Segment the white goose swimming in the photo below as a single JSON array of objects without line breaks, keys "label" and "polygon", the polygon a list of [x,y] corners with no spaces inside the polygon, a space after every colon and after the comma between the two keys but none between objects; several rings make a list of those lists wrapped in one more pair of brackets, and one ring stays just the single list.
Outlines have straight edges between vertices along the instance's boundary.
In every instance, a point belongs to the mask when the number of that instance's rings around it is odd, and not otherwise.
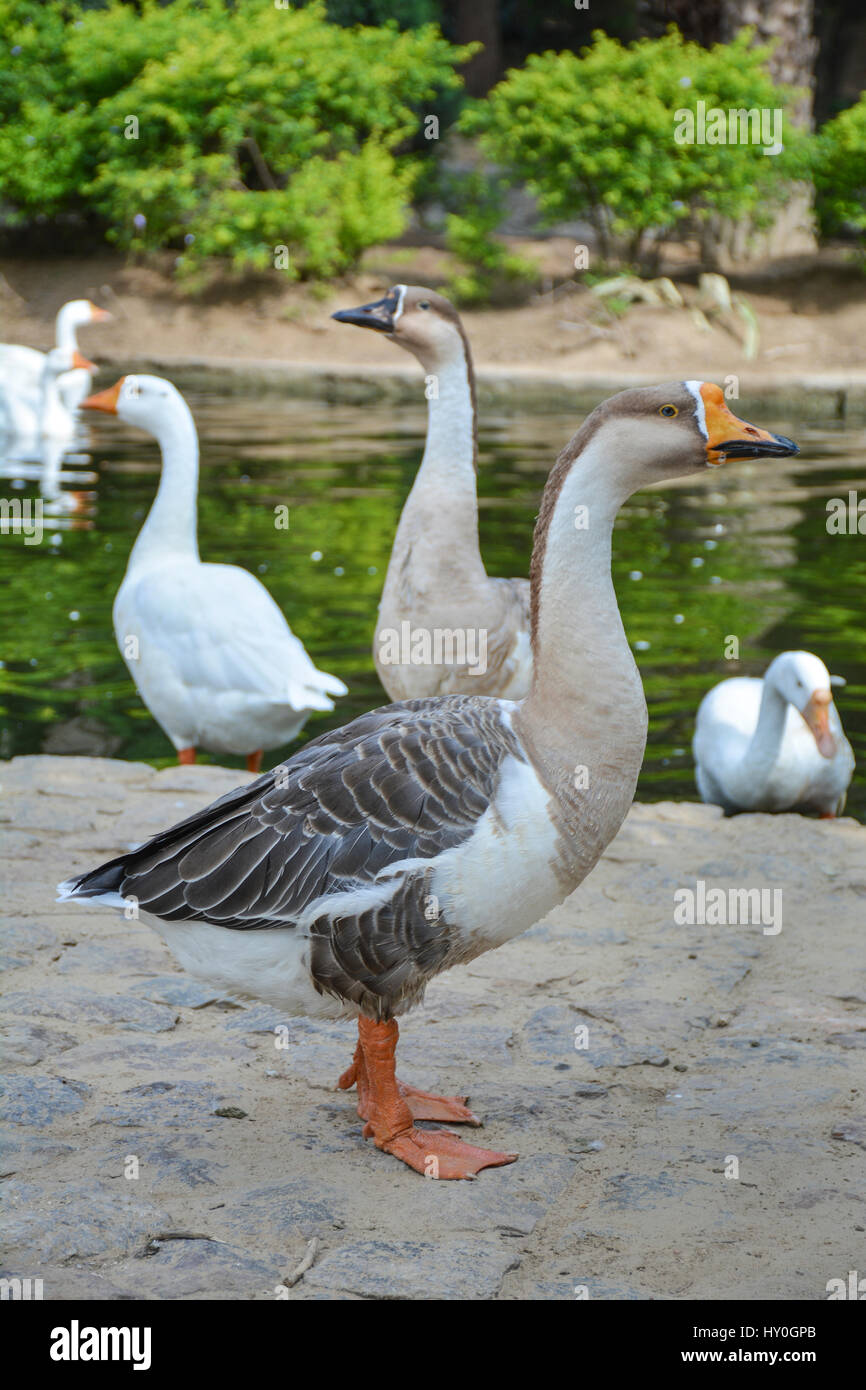
[{"label": "white goose swimming", "polygon": [[35,393],[19,391],[14,381],[8,381],[0,365],[0,433],[15,436],[18,440],[37,441],[47,438],[65,441],[71,439],[75,429],[75,418],[60,397],[59,382],[68,374],[79,371],[87,375],[97,368],[74,348],[54,348],[46,354],[38,354],[41,363]]},{"label": "white goose swimming", "polygon": [[787,651],[774,658],[762,679],[737,677],[722,681],[705,696],[698,710],[693,746],[698,789],[703,801],[724,807],[725,812],[815,810],[828,819],[841,814],[854,770],[854,756],[833,701],[830,676],[822,660],[806,651]]},{"label": "white goose swimming", "polygon": [[397,285],[381,301],[333,314],[335,320],[379,331],[418,359],[427,375],[428,427],[423,460],[400,518],[380,602],[373,652],[381,683],[393,700],[459,693],[523,698],[530,690],[532,671],[528,580],[492,578],[486,573],[479,546],[476,480],[477,462],[475,389],[471,353],[459,315],[445,298],[425,288]]},{"label": "white goose swimming", "polygon": [[198,556],[197,527],[198,439],[190,409],[174,385],[158,377],[140,375],[121,378],[113,387],[82,402],[85,407],[113,414],[155,436],[162,452],[162,471],[156,498],[134,545],[112,612],[117,642],[141,697],[176,748],[181,763],[194,763],[198,746],[220,753],[245,754],[249,770],[258,771],[263,751],[293,740],[312,711],[334,709],[330,696],[347,694],[345,683],[317,669],[264,586],[253,575],[237,566],[203,563]]},{"label": "white goose swimming", "polygon": [[[419,1001],[431,976],[504,943],[531,926],[581,882],[621,826],[632,800],[645,747],[647,714],[641,682],[622,624],[610,573],[612,531],[617,510],[634,491],[655,481],[699,470],[728,456],[792,455],[797,445],[733,417],[718,386],[689,382],[626,391],[598,406],[563,452],[546,485],[535,533],[531,570],[534,677],[531,692],[521,703],[493,697],[457,695],[388,705],[308,743],[285,766],[228,795],[135,850],[61,886],[62,895],[119,906],[131,895],[186,968],[228,991],[263,999],[290,1013],[336,1017],[359,1015],[358,1048],[340,1087],[357,1086],[365,1136],[415,1169],[442,1178],[463,1178],[516,1157],[466,1144],[449,1130],[418,1130],[416,1119],[477,1123],[461,1097],[435,1097],[396,1080],[397,1017]],[[589,527],[575,527],[576,508],[589,508]]]},{"label": "white goose swimming", "polygon": [[[0,380],[6,388],[23,398],[33,400],[38,395],[46,354],[25,346],[0,344]],[[92,323],[105,321],[111,318],[111,314],[85,299],[66,302],[58,312],[55,321],[56,348],[72,353],[79,351],[77,336],[78,329]],[[58,382],[58,394],[67,412],[74,412],[91,390],[94,367],[89,365],[68,369]]]}]

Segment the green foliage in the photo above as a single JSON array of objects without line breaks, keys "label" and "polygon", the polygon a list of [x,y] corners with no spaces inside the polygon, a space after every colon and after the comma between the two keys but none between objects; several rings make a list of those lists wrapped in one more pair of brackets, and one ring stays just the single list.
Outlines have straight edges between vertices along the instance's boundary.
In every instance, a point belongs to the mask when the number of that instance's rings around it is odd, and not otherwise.
[{"label": "green foliage", "polygon": [[509,184],[524,184],[537,199],[541,215],[549,223],[584,216],[594,223],[605,259],[616,249],[637,262],[649,232],[669,230],[686,219],[699,222],[714,214],[734,218],[750,215],[760,222],[787,193],[787,180],[799,173],[803,136],[785,118],[783,153],[767,157],[759,144],[678,144],[674,137],[678,110],[696,111],[699,99],[710,109],[790,108],[793,92],[775,85],[762,67],[768,50],[751,46],[752,34],[744,29],[731,44],[702,49],[672,29],[661,39],[644,39],[627,47],[599,32],[580,57],[570,52],[531,55],[523,69],[512,70],[484,101],[467,106],[459,124],[465,133],[479,136],[483,153],[498,165]]},{"label": "green foliage", "polygon": [[448,246],[461,263],[461,269],[453,274],[446,288],[449,296],[462,306],[483,302],[505,303],[523,297],[537,278],[536,268],[522,257],[508,250],[493,236],[503,217],[502,187],[478,173],[457,176],[449,200],[457,203],[465,211],[448,213],[446,217],[446,237]]},{"label": "green foliage", "polygon": [[816,155],[813,173],[817,195],[816,205],[822,228],[828,234],[838,233],[846,225],[866,232],[866,94],[855,105],[845,110],[823,126],[816,139]]},{"label": "green foliage", "polygon": [[299,9],[278,9],[259,0],[143,1],[139,10],[115,0],[94,11],[70,4],[0,0],[0,24],[11,51],[7,72],[0,79],[0,204],[5,221],[19,224],[69,214],[97,216],[105,237],[130,250],[182,249],[179,269],[193,278],[216,256],[240,270],[272,266],[275,246],[288,246],[291,275],[332,275],[352,265],[365,247],[404,229],[417,163],[394,155],[418,129],[420,115],[441,93],[461,86],[455,67],[470,51],[450,46],[432,24],[401,33],[395,25],[350,29],[328,22],[321,0]]}]

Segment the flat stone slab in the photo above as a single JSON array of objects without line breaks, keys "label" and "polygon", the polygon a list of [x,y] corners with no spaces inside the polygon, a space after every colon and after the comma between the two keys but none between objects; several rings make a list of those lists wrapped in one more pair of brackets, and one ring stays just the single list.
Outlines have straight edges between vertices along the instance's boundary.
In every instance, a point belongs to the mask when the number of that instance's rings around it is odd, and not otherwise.
[{"label": "flat stone slab", "polygon": [[504,1275],[520,1263],[514,1254],[482,1238],[471,1243],[450,1240],[433,1242],[368,1240],[344,1245],[339,1250],[329,1254],[304,1278],[308,1288],[355,1294],[365,1298],[419,1300],[482,1300],[495,1298],[499,1292]]}]

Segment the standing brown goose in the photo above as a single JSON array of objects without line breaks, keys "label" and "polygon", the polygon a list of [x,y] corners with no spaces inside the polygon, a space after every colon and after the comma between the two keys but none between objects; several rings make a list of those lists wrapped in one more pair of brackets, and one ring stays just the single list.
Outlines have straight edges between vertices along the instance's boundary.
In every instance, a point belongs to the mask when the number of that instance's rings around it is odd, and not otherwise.
[{"label": "standing brown goose", "polygon": [[285,764],[110,863],[62,884],[63,895],[123,905],[133,898],[185,967],[226,991],[262,999],[290,1013],[359,1019],[356,1059],[338,1084],[357,1087],[365,1135],[415,1169],[442,1178],[463,1178],[516,1157],[466,1144],[449,1130],[418,1130],[416,1120],[477,1123],[461,1097],[434,1097],[395,1078],[396,1017],[420,1001],[431,976],[502,944],[531,926],[579,885],[618,830],[630,806],[644,752],[647,714],[642,686],[621,621],[609,568],[615,513],[632,492],[650,483],[739,457],[791,456],[798,446],[732,416],[717,386],[691,382],[626,391],[599,405],[563,452],[546,485],[536,530],[531,569],[534,680],[525,700],[458,695],[387,705],[309,743]]},{"label": "standing brown goose", "polygon": [[332,315],[336,320],[381,332],[418,359],[427,375],[428,427],[423,460],[400,518],[380,602],[373,652],[382,685],[393,700],[462,693],[523,699],[532,684],[529,581],[488,577],[479,550],[476,480],[477,460],[475,386],[470,348],[458,313],[444,297],[421,287],[397,285],[380,301]]}]

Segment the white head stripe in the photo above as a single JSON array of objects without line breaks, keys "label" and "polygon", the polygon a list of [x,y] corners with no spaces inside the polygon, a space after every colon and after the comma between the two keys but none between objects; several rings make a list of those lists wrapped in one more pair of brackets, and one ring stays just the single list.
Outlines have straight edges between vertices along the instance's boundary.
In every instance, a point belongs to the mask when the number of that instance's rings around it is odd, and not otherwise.
[{"label": "white head stripe", "polygon": [[398,300],[397,307],[392,317],[392,321],[396,322],[402,314],[407,287],[406,285],[398,285],[395,287],[398,291]]},{"label": "white head stripe", "polygon": [[694,398],[696,403],[696,418],[700,429],[705,439],[708,440],[708,430],[706,421],[705,404],[700,390],[702,382],[694,380],[688,380],[683,383],[686,388]]}]

